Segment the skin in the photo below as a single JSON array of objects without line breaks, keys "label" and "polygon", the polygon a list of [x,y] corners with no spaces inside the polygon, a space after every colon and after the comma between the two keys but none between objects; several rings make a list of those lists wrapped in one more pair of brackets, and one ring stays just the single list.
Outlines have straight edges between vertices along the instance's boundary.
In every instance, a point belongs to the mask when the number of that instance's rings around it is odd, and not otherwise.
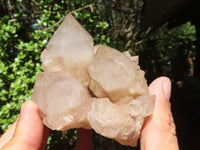
[{"label": "skin", "polygon": [[[152,82],[149,87],[149,93],[155,95],[156,95],[155,108],[153,114],[148,118],[143,127],[141,133],[141,150],[177,150],[179,149],[175,130],[175,126],[172,115],[169,101],[171,92],[171,83],[169,79],[165,77],[160,77]],[[22,106],[20,116],[15,123],[12,124],[8,130],[4,133],[0,139],[0,146],[1,150],[11,150],[15,149],[26,150],[44,150],[49,134],[49,129],[43,125],[42,121],[39,115],[39,112],[37,107],[31,100],[27,100]],[[92,139],[92,131],[83,129],[78,129],[78,138],[75,150],[93,150]]]}]

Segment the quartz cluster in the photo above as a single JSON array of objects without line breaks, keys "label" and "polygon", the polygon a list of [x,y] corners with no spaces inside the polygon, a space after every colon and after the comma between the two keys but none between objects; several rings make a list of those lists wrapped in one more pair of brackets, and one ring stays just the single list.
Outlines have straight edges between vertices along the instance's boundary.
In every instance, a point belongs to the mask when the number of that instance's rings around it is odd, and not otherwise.
[{"label": "quartz cluster", "polygon": [[78,22],[70,13],[65,18],[63,22],[50,40],[46,49],[42,52],[41,56],[44,72],[38,74],[35,84],[32,99],[38,106],[45,125],[54,130],[59,130],[63,131],[73,128],[80,128],[93,129],[98,133],[106,137],[114,139],[124,145],[136,146],[144,120],[148,116],[152,113],[154,106],[154,96],[148,94],[148,89],[144,73],[138,65],[138,56],[133,57],[127,52],[122,53],[115,49],[101,45],[94,46],[92,37]]}]

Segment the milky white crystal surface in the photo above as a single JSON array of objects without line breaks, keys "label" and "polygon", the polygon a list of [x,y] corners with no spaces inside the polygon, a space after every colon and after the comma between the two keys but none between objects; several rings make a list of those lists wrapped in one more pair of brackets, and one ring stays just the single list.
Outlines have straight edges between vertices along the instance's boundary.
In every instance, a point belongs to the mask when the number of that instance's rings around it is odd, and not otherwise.
[{"label": "milky white crystal surface", "polygon": [[121,105],[114,104],[107,98],[98,98],[100,99],[93,98],[91,109],[88,114],[88,119],[92,128],[98,133],[109,138],[110,138],[114,139],[122,144],[127,145],[136,146],[137,144],[137,140],[139,136],[141,128],[137,126],[137,122],[132,117],[132,116],[125,112],[124,107],[119,106]]},{"label": "milky white crystal surface", "polygon": [[96,95],[96,91],[94,88],[94,91],[91,85],[90,88],[94,93],[94,94],[99,97],[103,97],[106,93],[110,99],[114,102],[118,101],[122,98],[128,96],[136,97],[140,95],[147,94],[148,92],[146,81],[144,78],[144,73],[139,67],[136,61],[131,61],[128,56],[112,48],[106,46],[100,45],[97,48],[96,53],[93,59],[89,65],[88,70],[89,74],[92,79],[92,84],[94,84],[100,88],[101,88],[102,93],[98,92]]},{"label": "milky white crystal surface", "polygon": [[148,89],[144,73],[140,68],[138,64],[138,56],[132,56],[127,52],[122,53],[115,49],[101,45],[93,46],[93,41],[90,35],[77,21],[72,15],[67,15],[65,19],[48,43],[47,48],[43,51],[41,56],[44,72],[38,74],[35,84],[32,99],[39,107],[41,116],[45,125],[54,130],[67,130],[73,128],[78,128],[82,127],[87,129],[92,128],[98,133],[109,138],[115,139],[115,140],[124,145],[136,146],[144,120],[152,113],[154,106],[154,96],[148,94]]},{"label": "milky white crystal surface", "polygon": [[55,130],[66,130],[72,128],[76,128],[84,126],[88,128],[89,128],[88,122],[86,118],[87,116],[85,112],[85,110],[87,110],[90,105],[88,92],[84,87],[78,80],[66,73],[60,72],[44,72],[38,74],[36,81],[32,98],[38,105],[41,112],[44,116],[43,120],[47,126]]},{"label": "milky white crystal surface", "polygon": [[91,36],[77,21],[71,14],[70,14],[65,17],[65,18],[63,22],[54,34],[53,36],[48,43],[47,46],[46,50],[42,52],[41,58],[43,63],[43,67],[44,71],[50,72],[55,71],[60,71],[67,72],[79,79],[81,82],[87,86],[89,81],[88,72],[87,74],[86,68],[91,60],[94,54],[93,47],[93,40]]}]

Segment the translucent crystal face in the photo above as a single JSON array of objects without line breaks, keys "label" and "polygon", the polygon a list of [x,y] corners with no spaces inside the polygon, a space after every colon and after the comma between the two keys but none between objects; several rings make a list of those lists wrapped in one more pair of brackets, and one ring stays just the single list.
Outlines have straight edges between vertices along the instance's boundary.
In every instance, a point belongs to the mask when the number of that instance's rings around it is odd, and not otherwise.
[{"label": "translucent crystal face", "polygon": [[114,139],[120,143],[125,145],[136,146],[144,120],[148,116],[152,113],[154,106],[154,96],[148,94],[148,89],[144,73],[140,68],[138,64],[138,56],[131,57],[128,52],[122,53],[112,48],[106,46],[100,45],[93,47],[93,40],[89,33],[74,19],[72,15],[68,15],[53,36],[41,56],[44,72],[38,74],[32,98],[39,108],[45,125],[54,130],[67,130],[73,128],[78,128],[82,127],[87,129],[92,128],[98,133],[109,138]]},{"label": "translucent crystal face", "polygon": [[47,50],[55,57],[60,57],[63,59],[62,62],[66,67],[69,67],[75,65],[82,65],[87,64],[90,59],[93,55],[93,40],[91,36],[77,21],[72,15],[68,15],[58,29],[54,34],[47,45]]},{"label": "translucent crystal face", "polygon": [[[59,72],[43,72],[45,73],[40,73],[38,74],[34,92],[32,97],[35,101],[37,103],[41,106],[43,106],[44,107],[40,107],[42,112],[48,115],[58,114],[63,112],[65,109],[73,111],[76,107],[80,107],[81,105],[81,100],[87,100],[88,96],[83,98],[84,95],[81,93],[86,92],[87,92],[79,81],[65,73]],[[40,99],[45,99],[41,101]]]},{"label": "translucent crystal face", "polygon": [[[48,124],[51,128],[59,130],[63,128],[68,128],[69,125],[71,127],[69,128],[82,127],[74,124],[73,123],[78,121],[79,119],[79,123],[85,124],[87,122],[86,115],[86,114],[81,113],[81,109],[87,110],[89,97],[88,92],[84,87],[78,80],[66,73],[60,72],[44,72],[38,74],[34,89],[34,90],[32,98],[38,105],[41,112],[46,117],[45,119]],[[56,120],[56,119],[61,118],[57,122]],[[62,123],[59,124],[59,121]],[[55,125],[51,125],[53,123],[54,124]],[[54,123],[54,121],[57,123]]]},{"label": "translucent crystal face", "polygon": [[[132,61],[124,54],[112,48],[105,46],[101,45],[97,47],[97,49],[96,53],[93,59],[89,65],[88,70],[89,74],[93,81],[91,82],[97,82],[96,84],[105,92],[102,94],[106,93],[113,102],[119,101],[120,99],[124,97],[129,96],[135,97],[140,95],[147,94],[148,92],[146,81],[144,78],[144,73],[139,67],[136,62]],[[95,94],[96,93],[96,89],[91,88],[90,88],[94,93]],[[99,97],[104,97],[103,95],[99,95]]]},{"label": "translucent crystal face", "polygon": [[135,124],[139,122],[137,121],[131,117],[132,116],[127,113],[126,114],[124,108],[120,105],[114,104],[107,98],[101,98],[97,99],[95,97],[92,101],[91,109],[88,114],[87,118],[92,128],[98,133],[109,138],[115,139],[116,140],[122,144],[127,145],[136,146],[137,144],[137,140],[139,136],[140,132],[140,128]]},{"label": "translucent crystal face", "polygon": [[73,76],[79,79],[83,84],[87,86],[89,83],[89,79],[88,74],[85,68],[87,67],[93,57],[94,53],[93,48],[93,40],[91,36],[79,23],[71,14],[70,14],[65,17],[65,18],[63,22],[54,34],[53,36],[48,43],[47,46],[46,50],[44,50],[41,56],[44,71],[51,72],[58,71],[67,72]]}]

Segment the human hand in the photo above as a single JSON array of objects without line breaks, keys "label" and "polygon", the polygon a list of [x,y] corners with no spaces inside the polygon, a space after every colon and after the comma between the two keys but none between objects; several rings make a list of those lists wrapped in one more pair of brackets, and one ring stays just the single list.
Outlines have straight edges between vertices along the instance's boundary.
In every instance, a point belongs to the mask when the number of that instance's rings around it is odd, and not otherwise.
[{"label": "human hand", "polygon": [[45,149],[45,148],[49,133],[49,129],[45,126],[44,126],[40,117],[38,108],[37,107],[31,100],[27,100],[22,106],[19,118],[12,124],[8,130],[4,133],[0,139],[0,149],[3,150],[15,150],[13,149],[20,150],[41,150]]},{"label": "human hand", "polygon": [[152,82],[149,87],[149,91],[151,95],[156,95],[155,107],[153,113],[144,124],[141,134],[141,141],[140,139],[141,145],[141,150],[178,150],[179,148],[177,139],[176,135],[175,126],[173,118],[171,111],[169,99],[170,99],[171,89],[171,83],[169,79],[165,77],[160,77]]},{"label": "human hand", "polygon": [[[0,139],[0,149],[3,150],[11,150],[15,149],[20,150],[44,150],[46,145],[47,140],[49,135],[49,129],[45,126],[44,126],[40,117],[38,108],[37,107],[31,100],[27,100],[22,106],[20,114],[20,116],[10,127],[2,136]],[[78,129],[78,138],[77,142],[76,149],[81,150],[92,150],[92,131],[84,129]]]}]

